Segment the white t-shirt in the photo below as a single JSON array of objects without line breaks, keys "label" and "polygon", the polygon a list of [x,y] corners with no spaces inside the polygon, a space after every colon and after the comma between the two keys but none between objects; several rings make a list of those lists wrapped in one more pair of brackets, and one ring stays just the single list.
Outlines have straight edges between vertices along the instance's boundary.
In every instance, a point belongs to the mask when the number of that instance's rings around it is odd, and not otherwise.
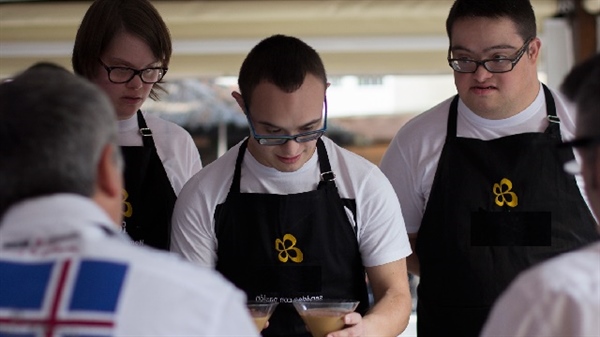
[{"label": "white t-shirt", "polygon": [[531,337],[568,336],[600,336],[600,243],[595,243],[581,249],[559,256],[537,266],[521,274],[502,295],[496,303],[481,334],[486,337],[497,336]]},{"label": "white t-shirt", "polygon": [[[151,114],[143,113],[143,115],[148,127],[152,130],[153,137],[158,154],[176,195],[178,195],[186,181],[190,178],[202,168],[201,158],[193,140],[188,132],[177,124],[165,120]],[[119,121],[119,126],[118,141],[120,146],[143,146],[142,137],[139,132],[139,128],[136,113],[131,118]]]},{"label": "white t-shirt", "polygon": [[[351,213],[347,210],[349,221],[356,225],[359,248],[364,267],[377,266],[404,258],[411,253],[399,203],[392,186],[376,165],[357,155],[338,146],[326,137],[322,137],[327,151],[332,170],[336,176],[335,181],[341,197],[356,200],[357,216],[356,224]],[[204,168],[188,181],[181,192],[175,206],[172,222],[171,250],[180,253],[186,258],[202,265],[215,267],[217,259],[216,252],[218,243],[215,232],[214,216],[217,205],[224,202],[228,194],[241,141],[221,157]],[[262,165],[246,150],[241,169],[241,185],[239,190],[243,193],[293,194],[316,190],[320,177],[317,152],[299,169],[293,172],[283,172]]]},{"label": "white t-shirt", "polygon": [[[8,210],[0,224],[0,290],[0,317],[19,320],[55,318],[55,335],[66,335],[64,321],[102,321],[114,327],[91,327],[85,324],[75,324],[69,335],[136,336],[259,336],[245,306],[245,295],[212,269],[194,266],[175,254],[134,245],[111,221],[105,212],[89,199],[70,194],[58,194],[53,196],[37,198],[17,204]],[[0,325],[0,333],[34,331],[36,325],[4,324]],[[33,272],[37,277],[15,278],[16,270]],[[65,265],[70,269],[61,280],[61,270]],[[27,308],[13,309],[25,301],[29,304]],[[52,266],[50,273],[44,272],[44,264]],[[58,303],[57,311],[52,311],[53,303]],[[16,262],[21,268],[13,268]]]},{"label": "white t-shirt", "polygon": [[[418,233],[425,210],[442,150],[445,142],[450,104],[453,96],[429,110],[415,117],[402,127],[391,142],[382,159],[380,167],[392,184],[400,201],[408,233]],[[530,132],[544,132],[548,124],[544,91],[540,84],[540,90],[535,100],[523,111],[509,118],[498,120],[485,119],[475,114],[460,99],[457,108],[457,136],[461,137],[488,140],[515,134]],[[561,95],[553,91],[557,115],[560,119],[560,127],[561,135],[564,140],[573,138],[575,126],[574,119],[574,105]],[[576,176],[580,191],[585,198],[581,176]]]}]

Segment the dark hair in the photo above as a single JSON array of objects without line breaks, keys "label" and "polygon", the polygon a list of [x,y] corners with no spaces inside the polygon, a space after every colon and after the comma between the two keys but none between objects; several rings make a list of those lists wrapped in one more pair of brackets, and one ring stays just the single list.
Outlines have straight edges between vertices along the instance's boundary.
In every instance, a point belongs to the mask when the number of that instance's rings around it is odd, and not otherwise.
[{"label": "dark hair", "polygon": [[65,72],[70,73],[67,69],[60,65],[47,61],[40,61],[30,66],[27,70],[42,69],[52,69],[59,70]]},{"label": "dark hair", "polygon": [[452,6],[446,21],[446,29],[450,42],[452,39],[452,29],[456,21],[463,19],[482,17],[489,18],[508,18],[516,25],[518,33],[524,41],[537,35],[537,29],[535,16],[533,8],[529,0],[456,0]]},{"label": "dark hair", "polygon": [[254,88],[263,81],[268,81],[284,91],[290,93],[295,91],[302,85],[307,74],[311,74],[322,80],[326,86],[327,80],[324,65],[319,55],[314,49],[298,38],[282,35],[273,35],[261,41],[252,49],[243,62],[239,73],[238,84],[246,105],[250,105],[251,98]]},{"label": "dark hair", "polygon": [[[600,71],[600,54],[596,54],[579,64],[573,67],[564,79],[560,87],[560,89],[569,100],[576,101],[579,95],[588,87],[587,82],[600,82],[600,78],[591,75],[595,72]],[[600,97],[598,106],[600,107]],[[592,96],[598,96],[597,92],[596,94]]]},{"label": "dark hair", "polygon": [[[569,99],[577,104],[578,117],[585,115],[585,123],[577,123],[577,133],[591,133],[600,136],[600,54],[596,54],[571,69],[561,84],[560,89]],[[580,130],[580,128],[585,129],[587,130]]]},{"label": "dark hair", "polygon": [[72,193],[89,197],[93,194],[96,182],[98,161],[105,146],[111,143],[116,149],[117,129],[114,108],[106,95],[97,87],[84,78],[78,76],[55,64],[40,63],[31,67],[8,82],[0,84],[0,142],[1,146],[0,175],[0,216],[12,204],[28,198],[57,193]]},{"label": "dark hair", "polygon": [[[113,38],[119,33],[126,32],[136,35],[148,44],[154,55],[161,63],[161,67],[168,67],[172,52],[172,44],[169,30],[155,7],[148,0],[96,0],[88,9],[77,32],[72,57],[72,65],[75,72],[87,78],[95,77],[98,66],[99,58]],[[155,89],[164,90],[158,82],[152,88],[149,97],[154,100],[159,99]]]}]

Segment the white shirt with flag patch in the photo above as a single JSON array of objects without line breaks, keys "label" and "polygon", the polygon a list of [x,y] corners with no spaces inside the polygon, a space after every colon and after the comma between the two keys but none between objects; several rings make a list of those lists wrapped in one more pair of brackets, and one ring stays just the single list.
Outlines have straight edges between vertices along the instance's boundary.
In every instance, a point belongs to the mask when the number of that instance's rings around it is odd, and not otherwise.
[{"label": "white shirt with flag patch", "polygon": [[89,199],[73,195],[64,194],[33,199],[17,204],[5,213],[0,224],[0,335],[23,334],[38,336],[226,336],[258,336],[257,331],[246,309],[244,294],[214,271],[191,265],[174,254],[143,247],[137,247],[123,234],[117,228],[100,208]]}]

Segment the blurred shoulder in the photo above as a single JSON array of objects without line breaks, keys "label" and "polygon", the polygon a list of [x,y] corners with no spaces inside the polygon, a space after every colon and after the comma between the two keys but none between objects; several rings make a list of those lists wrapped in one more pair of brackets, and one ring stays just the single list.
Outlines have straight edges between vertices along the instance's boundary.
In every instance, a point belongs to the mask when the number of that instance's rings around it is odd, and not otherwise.
[{"label": "blurred shoulder", "polygon": [[178,288],[178,292],[187,289],[192,294],[209,296],[213,294],[233,291],[236,288],[220,274],[211,268],[196,265],[184,259],[178,254],[171,252],[159,251],[148,247],[130,246],[129,261],[133,271],[139,278],[155,284],[161,284],[168,288],[163,291],[169,291],[171,286]]}]

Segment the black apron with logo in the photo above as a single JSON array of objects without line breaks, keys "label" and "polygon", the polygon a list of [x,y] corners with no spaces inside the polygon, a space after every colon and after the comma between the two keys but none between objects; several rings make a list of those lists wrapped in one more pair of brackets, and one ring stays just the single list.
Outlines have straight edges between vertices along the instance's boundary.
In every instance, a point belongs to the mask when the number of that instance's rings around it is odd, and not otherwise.
[{"label": "black apron with logo", "polygon": [[125,188],[123,192],[123,230],[137,243],[165,250],[169,250],[170,239],[171,217],[176,199],[176,196],[160,159],[157,153],[151,130],[147,126],[142,113],[138,110],[137,115],[138,123],[144,146],[122,146],[121,148],[125,162],[124,178]]},{"label": "black apron with logo", "polygon": [[237,286],[245,291],[250,300],[280,302],[269,322],[270,326],[261,333],[265,336],[310,336],[303,322],[291,304],[292,300],[311,300],[335,298],[360,300],[358,311],[364,314],[368,308],[368,301],[364,270],[358,247],[357,237],[344,209],[345,204],[356,214],[355,202],[340,199],[323,141],[319,139],[317,145],[321,174],[321,181],[316,190],[297,194],[284,195],[249,193],[240,193],[241,167],[248,140],[240,146],[233,180],[229,193],[224,203],[217,206],[215,217],[216,235],[218,240],[217,269]]},{"label": "black apron with logo", "polygon": [[417,331],[419,336],[478,336],[494,302],[518,273],[537,263],[557,255],[580,247],[598,239],[595,222],[578,188],[574,177],[563,172],[562,163],[574,157],[572,151],[562,152],[556,146],[562,141],[553,96],[544,85],[548,118],[550,122],[544,133],[523,133],[486,141],[476,139],[456,137],[456,128],[458,95],[452,102],[449,115],[446,141],[441,155],[427,206],[417,238],[416,252],[419,259],[421,276],[418,288]]}]

